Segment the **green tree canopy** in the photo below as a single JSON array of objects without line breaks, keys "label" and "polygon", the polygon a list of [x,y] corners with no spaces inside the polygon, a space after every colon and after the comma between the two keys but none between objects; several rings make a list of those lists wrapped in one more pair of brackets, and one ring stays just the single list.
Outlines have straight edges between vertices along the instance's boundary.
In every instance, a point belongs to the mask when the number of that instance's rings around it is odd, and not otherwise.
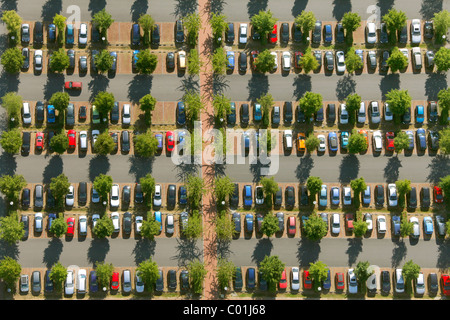
[{"label": "green tree canopy", "polygon": [[445,72],[449,70],[450,68],[450,49],[448,48],[442,47],[436,52],[434,61],[438,71],[441,72]]},{"label": "green tree canopy", "polygon": [[363,68],[363,62],[362,62],[360,57],[356,54],[354,47],[352,47],[346,52],[345,57],[345,63],[347,72],[348,72],[352,74],[354,71],[359,70]]},{"label": "green tree canopy", "polygon": [[266,50],[261,51],[256,59],[253,63],[255,64],[256,69],[260,72],[265,73],[273,70],[273,69],[275,65],[275,61],[273,56],[269,50],[265,49]]},{"label": "green tree canopy", "polygon": [[230,283],[233,278],[235,271],[236,267],[234,263],[231,261],[229,261],[225,258],[218,257],[216,273],[219,286],[222,290],[226,287],[229,287]]},{"label": "green tree canopy", "polygon": [[308,33],[313,29],[315,24],[316,18],[313,12],[311,11],[307,11],[303,10],[299,16],[295,17],[295,23],[299,26],[301,30],[303,35],[303,38],[305,41],[307,36],[308,38]]},{"label": "green tree canopy", "polygon": [[66,18],[65,16],[61,15],[56,13],[53,19],[53,23],[54,23],[58,31],[58,36],[57,34],[58,42],[60,44],[64,43],[65,36]]},{"label": "green tree canopy", "polygon": [[269,93],[264,93],[264,94],[259,97],[261,98],[257,98],[257,103],[261,104],[262,114],[262,120],[263,126],[267,127],[269,124],[270,115],[272,108],[274,104],[274,100],[271,94]]},{"label": "green tree canopy", "polygon": [[106,198],[112,187],[113,181],[112,177],[108,175],[103,174],[99,174],[99,175],[95,177],[93,184],[93,188],[97,191],[102,198]]},{"label": "green tree canopy", "polygon": [[413,260],[409,260],[403,265],[402,272],[403,276],[405,280],[405,285],[407,286],[411,285],[411,282],[419,276],[420,270],[420,266],[412,261]]},{"label": "green tree canopy", "polygon": [[316,70],[319,67],[319,63],[313,54],[310,48],[308,48],[303,56],[300,61],[300,66],[304,71],[307,75],[310,71]]},{"label": "green tree canopy", "polygon": [[137,270],[138,271],[139,271],[146,288],[147,288],[147,291],[152,291],[155,286],[156,282],[159,277],[159,269],[157,263],[153,261],[150,257],[149,259],[142,262],[138,265]]},{"label": "green tree canopy", "polygon": [[95,264],[96,265],[95,270],[97,275],[97,279],[99,286],[100,287],[104,287],[108,288],[110,284],[111,278],[114,271],[114,267],[112,263],[107,264],[104,261],[100,262],[97,261]]},{"label": "green tree canopy", "polygon": [[98,92],[95,98],[93,103],[97,108],[98,109],[100,114],[104,116],[110,112],[114,106],[115,100],[113,93],[110,93],[105,91],[102,91]]},{"label": "green tree canopy", "polygon": [[361,178],[354,179],[350,181],[350,186],[354,193],[354,198],[359,197],[359,194],[364,191],[367,187],[367,185],[363,177],[359,177]]},{"label": "green tree canopy", "polygon": [[315,134],[311,132],[305,141],[305,146],[308,152],[312,152],[317,149],[320,143],[320,141],[317,136],[313,135]]},{"label": "green tree canopy", "polygon": [[13,35],[17,36],[19,35],[19,31],[22,23],[22,19],[15,10],[5,10],[7,11],[3,11],[2,20],[6,25],[7,31]]},{"label": "green tree canopy", "polygon": [[317,213],[312,213],[309,217],[304,224],[303,229],[307,238],[313,241],[318,241],[327,235],[328,230],[327,229],[327,225]]},{"label": "green tree canopy", "polygon": [[0,219],[0,239],[9,243],[10,244],[14,244],[18,241],[21,240],[25,233],[23,224],[19,220],[17,212],[13,212],[11,215],[2,217]]},{"label": "green tree canopy", "polygon": [[365,288],[367,279],[373,274],[373,269],[372,271],[369,267],[370,265],[368,261],[359,261],[354,271],[355,274],[357,279],[361,286],[363,293]]},{"label": "green tree canopy", "polygon": [[392,8],[382,17],[383,21],[386,23],[386,27],[389,32],[391,38],[394,42],[396,39],[396,35],[397,31],[400,31],[405,25],[406,27],[407,19],[405,12],[401,11],[397,11],[396,9]]},{"label": "green tree canopy", "polygon": [[50,230],[51,233],[58,238],[59,238],[65,234],[66,234],[68,227],[67,223],[65,222],[64,217],[62,213],[60,213],[57,218],[53,220]]},{"label": "green tree canopy", "polygon": [[135,153],[141,156],[146,157],[150,157],[154,156],[157,151],[158,144],[158,140],[156,138],[151,132],[146,132],[148,133],[142,133],[134,136],[134,141]]},{"label": "green tree canopy", "polygon": [[140,109],[146,113],[151,114],[151,110],[152,112],[155,108],[157,101],[151,94],[145,94],[139,101],[139,105]]},{"label": "green tree canopy", "polygon": [[107,31],[114,21],[114,20],[110,14],[104,9],[102,9],[102,10],[94,14],[92,22],[97,27],[99,31],[101,36],[107,38]]},{"label": "green tree canopy", "polygon": [[366,151],[368,147],[368,144],[363,134],[356,131],[357,130],[352,130],[352,134],[350,136],[348,143],[348,149],[349,153],[353,154],[357,153],[361,153]]},{"label": "green tree canopy", "polygon": [[161,230],[161,223],[155,219],[154,215],[150,214],[148,216],[147,214],[147,219],[143,221],[141,229],[141,235],[145,238],[152,240],[153,240],[156,235],[160,234]]},{"label": "green tree canopy", "polygon": [[150,43],[150,31],[154,30],[155,22],[151,15],[147,14],[141,14],[141,15],[138,20],[139,25],[142,27],[143,31],[143,41],[146,46]]},{"label": "green tree canopy", "polygon": [[307,181],[306,185],[310,193],[310,196],[314,198],[315,196],[321,189],[322,183],[323,185],[322,179],[320,179],[320,177],[313,176],[309,176],[307,180]]},{"label": "green tree canopy", "polygon": [[144,74],[150,74],[154,72],[157,66],[158,61],[158,57],[154,54],[152,53],[148,50],[141,50],[137,55],[136,69],[139,73]]},{"label": "green tree canopy", "polygon": [[221,47],[217,47],[219,48],[216,48],[213,54],[211,60],[214,74],[225,74],[227,63],[227,59],[225,50]]},{"label": "green tree canopy", "polygon": [[22,143],[21,132],[17,129],[7,131],[3,131],[0,140],[0,144],[5,151],[12,154],[18,153],[20,151]]},{"label": "green tree canopy", "polygon": [[434,14],[433,21],[433,25],[435,33],[435,38],[440,40],[442,39],[442,35],[446,35],[448,30],[450,27],[450,12],[446,10],[442,10],[442,11],[435,13]]},{"label": "green tree canopy", "polygon": [[199,176],[189,175],[187,178],[186,184],[186,188],[188,201],[191,207],[191,208],[195,209],[199,207],[201,202],[202,197],[206,192],[204,180],[200,177]]},{"label": "green tree canopy", "polygon": [[350,12],[346,12],[343,16],[341,21],[344,29],[346,30],[346,38],[348,39],[352,39],[353,37],[353,32],[357,30],[361,25],[361,18],[359,14],[358,13]]},{"label": "green tree canopy", "polygon": [[15,288],[15,286],[21,274],[22,269],[20,265],[17,261],[12,258],[8,256],[4,256],[4,257],[0,262],[0,279],[2,279],[6,285],[7,288],[11,288],[11,289]]},{"label": "green tree canopy", "polygon": [[220,214],[216,216],[215,225],[216,234],[219,241],[231,241],[234,231],[234,224],[230,217],[226,212],[224,209]]},{"label": "green tree canopy", "polygon": [[391,110],[394,115],[399,116],[403,115],[408,108],[410,108],[412,99],[410,95],[409,94],[408,90],[404,90],[392,89],[386,94],[386,101],[389,105],[389,109]]},{"label": "green tree canopy", "polygon": [[21,96],[17,95],[17,93],[15,92],[7,92],[2,98],[2,104],[1,102],[2,107],[6,109],[9,118],[14,118],[12,117],[18,118],[21,112],[22,105],[23,101]]},{"label": "green tree canopy", "polygon": [[197,294],[201,294],[203,290],[203,286],[204,278],[206,277],[207,273],[205,266],[200,260],[197,259],[192,261],[188,264],[187,268],[189,272],[190,283],[192,291]]},{"label": "green tree canopy", "polygon": [[226,19],[227,19],[225,15],[213,12],[209,21],[210,23],[214,39],[217,41],[218,38],[223,36],[224,31],[227,29],[227,23]]},{"label": "green tree canopy", "polygon": [[198,75],[203,64],[201,60],[197,49],[194,48],[189,51],[187,65],[188,69],[188,73],[191,75]]},{"label": "green tree canopy", "polygon": [[62,289],[63,283],[65,280],[67,276],[67,269],[68,268],[64,267],[59,261],[53,265],[51,269],[49,277],[53,281],[56,291],[58,291]]},{"label": "green tree canopy", "polygon": [[441,151],[441,153],[445,154],[449,154],[450,152],[450,129],[448,126],[447,128],[443,128],[440,132],[439,130],[439,147]]},{"label": "green tree canopy", "polygon": [[314,93],[307,90],[299,101],[299,105],[305,116],[307,120],[308,121],[319,109],[323,107],[322,99],[322,95],[318,93]]},{"label": "green tree canopy", "polygon": [[186,106],[186,115],[188,119],[192,122],[198,120],[200,116],[200,112],[204,109],[204,106],[201,98],[200,93],[197,92],[193,90],[188,90],[183,97],[183,100]]},{"label": "green tree canopy", "polygon": [[442,177],[440,179],[439,186],[442,190],[444,194],[444,196],[449,197],[450,195],[450,175],[446,175],[448,176]]},{"label": "green tree canopy", "polygon": [[183,230],[183,235],[187,238],[192,239],[196,239],[202,236],[203,230],[202,217],[199,212],[198,210],[193,210],[192,214],[190,215],[189,220],[187,225]]},{"label": "green tree canopy", "polygon": [[94,228],[93,231],[97,238],[103,239],[112,235],[114,231],[114,226],[111,218],[106,214],[105,214],[99,219],[98,219]]},{"label": "green tree canopy", "polygon": [[184,18],[184,24],[187,32],[187,36],[188,42],[191,46],[195,46],[197,43],[199,32],[202,26],[201,23],[201,19],[199,13],[194,12],[189,14]]},{"label": "green tree canopy", "polygon": [[69,104],[70,100],[70,95],[66,92],[57,92],[53,93],[49,101],[49,105],[53,105],[57,111],[58,110],[60,112],[64,112],[67,108]]},{"label": "green tree canopy", "polygon": [[311,279],[314,281],[315,286],[320,284],[327,279],[329,269],[327,265],[321,261],[318,261],[314,263],[310,262],[309,274]]},{"label": "green tree canopy", "polygon": [[273,176],[269,177],[265,176],[261,178],[259,183],[260,183],[263,189],[263,192],[266,200],[271,206],[273,195],[275,195],[278,190],[278,184],[275,180]]},{"label": "green tree canopy", "polygon": [[403,151],[405,149],[409,147],[409,138],[406,132],[401,131],[395,136],[394,141],[394,147],[396,152],[399,153]]},{"label": "green tree canopy", "polygon": [[399,48],[395,46],[386,62],[392,72],[396,72],[396,71],[405,69],[408,65],[408,58],[398,49]]},{"label": "green tree canopy", "polygon": [[356,112],[359,110],[362,100],[360,95],[353,93],[354,94],[349,94],[346,99],[346,108],[348,112],[351,119],[353,120],[355,117]]},{"label": "green tree canopy", "polygon": [[401,218],[400,231],[400,236],[403,238],[412,234],[414,225],[412,222],[408,221],[406,213],[403,213]]},{"label": "green tree canopy", "polygon": [[112,66],[114,61],[114,57],[110,55],[110,54],[108,50],[101,50],[99,53],[94,56],[95,64],[98,70],[102,73],[106,72],[111,69]]},{"label": "green tree canopy", "polygon": [[215,111],[216,117],[219,118],[226,119],[226,116],[231,113],[231,100],[223,94],[215,94],[213,98],[213,107]]},{"label": "green tree canopy", "polygon": [[108,131],[107,129],[100,134],[98,136],[96,141],[94,145],[94,151],[99,154],[104,155],[106,155],[112,153],[115,148],[115,143],[113,138]]},{"label": "green tree canopy", "polygon": [[274,290],[277,283],[280,281],[282,273],[285,268],[285,264],[281,261],[277,255],[267,256],[267,254],[260,263],[259,268],[260,273],[261,272],[262,276],[266,281],[270,289]]},{"label": "green tree canopy", "polygon": [[251,19],[252,26],[261,34],[261,40],[263,43],[267,43],[268,34],[271,33],[277,21],[277,19],[275,18],[270,10],[266,11],[260,10],[259,13],[252,16]]},{"label": "green tree canopy", "polygon": [[277,218],[274,214],[269,213],[264,216],[261,227],[261,232],[268,237],[270,237],[279,231],[278,219]]},{"label": "green tree canopy", "polygon": [[56,177],[51,178],[50,189],[57,203],[61,205],[62,204],[65,197],[69,191],[70,184],[67,176],[63,173],[62,173]]},{"label": "green tree canopy", "polygon": [[140,182],[142,189],[143,192],[146,196],[148,200],[151,200],[152,196],[155,191],[155,187],[156,183],[155,180],[149,172],[146,176],[140,178]]},{"label": "green tree canopy", "polygon": [[50,146],[53,150],[59,154],[63,154],[67,149],[69,145],[69,139],[67,135],[63,132],[60,133],[55,135],[54,135],[50,142]]},{"label": "green tree canopy", "polygon": [[17,202],[19,198],[19,194],[22,189],[27,185],[27,183],[25,179],[22,175],[18,175],[16,174],[12,176],[10,175],[2,175],[0,178],[0,192],[10,201]]},{"label": "green tree canopy", "polygon": [[16,47],[12,47],[14,48],[9,48],[5,50],[3,54],[1,56],[1,64],[3,65],[5,70],[9,73],[16,73],[20,72],[21,69],[25,59],[23,55],[22,54],[20,49]]},{"label": "green tree canopy", "polygon": [[231,179],[227,176],[221,176],[215,178],[214,188],[214,192],[218,202],[219,203],[226,200],[227,197],[231,196],[234,192],[234,184]]},{"label": "green tree canopy", "polygon": [[445,124],[448,114],[450,107],[450,88],[446,88],[448,89],[441,89],[438,93],[438,106],[441,113],[441,118]]},{"label": "green tree canopy", "polygon": [[68,68],[70,64],[70,60],[68,56],[63,48],[58,49],[58,50],[51,53],[51,58],[49,64],[49,68],[54,72],[62,72]]}]

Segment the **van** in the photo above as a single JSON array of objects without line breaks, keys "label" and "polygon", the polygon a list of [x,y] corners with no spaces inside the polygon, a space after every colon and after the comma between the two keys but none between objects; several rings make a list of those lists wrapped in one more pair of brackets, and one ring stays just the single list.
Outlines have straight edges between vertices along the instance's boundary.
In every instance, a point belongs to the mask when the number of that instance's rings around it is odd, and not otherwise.
[{"label": "van", "polygon": [[22,114],[23,124],[31,124],[32,118],[30,108],[30,106],[28,102],[24,102],[23,105],[22,110]]},{"label": "van", "polygon": [[284,146],[286,151],[288,151],[292,150],[292,130],[285,130],[284,133]]},{"label": "van", "polygon": [[30,132],[23,132],[22,141],[22,145],[21,152],[24,154],[28,154],[30,150],[30,146],[31,134]]},{"label": "van", "polygon": [[139,24],[136,23],[132,25],[132,33],[131,37],[132,41],[132,46],[138,46],[140,43],[140,28]]},{"label": "van", "polygon": [[366,119],[365,103],[363,102],[361,102],[360,105],[360,107],[358,111],[358,117],[357,119],[358,123],[364,124]]},{"label": "van", "polygon": [[81,294],[85,294],[86,292],[87,277],[87,273],[85,269],[81,269],[79,270],[78,271],[77,280],[76,284],[78,293]]},{"label": "van", "polygon": [[335,104],[328,104],[327,107],[327,122],[330,123],[334,123],[336,119],[336,115]]},{"label": "van", "polygon": [[82,205],[86,204],[87,200],[87,183],[85,182],[80,182],[78,186],[78,201],[80,205]]},{"label": "van", "polygon": [[226,39],[226,42],[233,43],[235,38],[234,27],[234,23],[228,23],[227,26],[227,31],[225,35]]}]

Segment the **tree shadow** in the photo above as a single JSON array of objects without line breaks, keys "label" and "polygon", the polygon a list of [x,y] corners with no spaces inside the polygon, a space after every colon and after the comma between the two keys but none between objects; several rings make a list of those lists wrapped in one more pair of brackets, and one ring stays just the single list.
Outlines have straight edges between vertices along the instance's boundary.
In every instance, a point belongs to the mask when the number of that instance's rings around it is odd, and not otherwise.
[{"label": "tree shadow", "polygon": [[250,18],[255,15],[259,13],[259,11],[266,11],[268,4],[268,0],[249,0],[247,4],[247,9],[249,17]]},{"label": "tree shadow", "polygon": [[134,175],[135,177],[135,182],[139,182],[140,178],[152,173],[153,165],[155,159],[154,157],[148,158],[136,156],[133,156],[129,157],[128,161],[130,165],[129,173]]},{"label": "tree shadow", "polygon": [[220,14],[223,12],[224,6],[226,3],[226,1],[224,0],[210,0],[209,3],[209,7],[210,13]]},{"label": "tree shadow", "polygon": [[62,0],[47,0],[43,6],[42,7],[41,13],[41,17],[43,21],[53,21],[55,14],[59,14],[62,10]]},{"label": "tree shadow", "polygon": [[15,157],[9,153],[3,152],[0,156],[0,176],[5,175],[14,175],[17,168],[17,163]]},{"label": "tree shadow", "polygon": [[229,88],[229,82],[226,77],[227,76],[223,75],[214,74],[213,77],[213,94],[215,95],[223,93],[223,91],[224,91]]},{"label": "tree shadow", "polygon": [[88,7],[88,11],[91,11],[91,17],[92,17],[98,12],[102,10],[106,7],[106,0],[90,0]]},{"label": "tree shadow", "polygon": [[109,159],[107,156],[103,155],[97,155],[91,159],[89,163],[89,177],[90,181],[94,181],[97,176],[101,174],[107,174],[110,169],[110,164]]},{"label": "tree shadow", "polygon": [[155,253],[156,241],[142,238],[137,241],[135,246],[133,250],[135,264],[137,265],[144,261],[145,261],[151,258]]},{"label": "tree shadow", "polygon": [[301,14],[302,11],[305,10],[306,7],[308,3],[308,0],[295,0],[294,3],[294,4],[291,10],[292,15],[294,18]]},{"label": "tree shadow", "polygon": [[295,78],[293,83],[294,89],[293,96],[295,100],[299,100],[305,93],[306,92],[310,92],[312,89],[311,80],[311,76],[304,74],[298,74]]},{"label": "tree shadow", "polygon": [[140,99],[147,94],[149,94],[151,91],[153,79],[153,75],[141,75],[139,74],[134,76],[132,80],[128,83],[128,96],[129,101],[135,104],[138,104]]},{"label": "tree shadow", "polygon": [[3,11],[12,10],[16,11],[18,10],[17,5],[17,0],[1,0],[1,10]]},{"label": "tree shadow", "polygon": [[351,75],[345,75],[337,81],[336,91],[336,95],[339,101],[341,101],[345,100],[348,95],[354,93],[355,93],[356,83],[356,82]]},{"label": "tree shadow", "polygon": [[389,10],[393,8],[393,7],[395,0],[378,0],[377,4],[376,4],[380,9],[380,18],[381,18],[386,14],[387,14]]},{"label": "tree shadow", "polygon": [[52,178],[57,176],[62,173],[63,173],[63,163],[62,159],[59,155],[55,155],[50,158],[50,160],[44,170],[43,175],[43,182],[44,184],[48,184],[50,183]]},{"label": "tree shadow", "polygon": [[399,176],[399,168],[402,167],[401,160],[397,157],[390,157],[384,169],[384,177],[387,183],[393,183],[397,181]]},{"label": "tree shadow", "polygon": [[297,178],[300,183],[305,183],[308,178],[312,169],[314,166],[314,161],[310,154],[308,152],[305,156],[300,159],[300,162],[296,169],[295,173]]},{"label": "tree shadow", "polygon": [[348,183],[352,180],[357,178],[359,173],[360,165],[360,164],[359,160],[357,156],[353,154],[346,154],[342,159],[339,169],[339,182],[342,183]]},{"label": "tree shadow", "polygon": [[50,268],[60,260],[60,258],[63,248],[63,244],[60,238],[52,238],[48,241],[48,245],[46,249],[45,247],[43,259],[43,261],[41,262],[45,263],[47,268]]},{"label": "tree shadow", "polygon": [[450,164],[449,157],[445,155],[439,154],[432,158],[431,163],[428,165],[429,173],[427,177],[427,181],[428,181],[435,184],[439,182],[441,178],[446,176],[450,174]]},{"label": "tree shadow", "polygon": [[1,34],[0,37],[0,55],[4,53],[9,47],[8,42],[9,44],[9,41],[8,34]]},{"label": "tree shadow", "polygon": [[135,0],[132,5],[130,9],[130,12],[132,16],[132,20],[133,22],[137,22],[140,16],[147,13],[148,7],[148,0]]},{"label": "tree shadow", "polygon": [[201,168],[201,165],[197,164],[193,164],[181,163],[176,166],[177,172],[177,180],[180,181],[186,181],[188,176],[192,175],[196,176],[198,175]]},{"label": "tree shadow", "polygon": [[229,240],[218,240],[217,243],[217,254],[218,258],[221,258],[228,259],[231,253],[230,247],[231,241]]},{"label": "tree shadow", "polygon": [[89,99],[92,102],[95,98],[98,93],[102,91],[106,91],[106,90],[109,86],[109,81],[110,81],[105,75],[101,74],[97,74],[93,75],[92,79],[88,84],[89,91],[91,92]]},{"label": "tree shadow", "polygon": [[4,70],[2,70],[2,72],[0,76],[0,96],[3,97],[6,93],[11,92],[17,92],[19,87],[20,80],[19,78],[19,74],[10,74]]},{"label": "tree shadow", "polygon": [[430,73],[427,78],[425,82],[425,92],[428,99],[429,100],[438,100],[438,95],[439,91],[443,89],[447,89],[447,74],[443,73]]},{"label": "tree shadow", "polygon": [[270,166],[268,165],[260,163],[262,162],[257,161],[256,163],[252,164],[250,164],[250,171],[253,176],[253,180],[252,181],[256,183],[260,181],[260,180],[263,175],[261,174],[262,170],[265,166],[267,168]]},{"label": "tree shadow", "polygon": [[439,12],[443,10],[443,0],[422,0],[422,3],[420,11],[422,18],[428,20],[433,18],[435,13]]},{"label": "tree shadow", "polygon": [[443,271],[449,267],[450,263],[450,243],[448,239],[446,239],[446,241],[441,242],[438,247],[438,255],[436,265],[436,267],[440,268],[442,272]]},{"label": "tree shadow", "polygon": [[248,99],[247,100],[251,101],[255,100],[259,98],[264,94],[268,92],[269,88],[268,76],[267,76],[263,74],[253,74],[249,81],[248,82],[247,89],[249,93]]},{"label": "tree shadow", "polygon": [[362,251],[362,247],[363,243],[361,238],[349,238],[348,240],[347,238],[348,246],[346,252],[348,256],[348,266],[352,266],[356,261],[358,256]]},{"label": "tree shadow", "polygon": [[346,12],[351,12],[352,8],[352,5],[350,0],[334,0],[333,3],[333,16],[337,21],[341,21],[341,20],[343,16]]},{"label": "tree shadow", "polygon": [[106,256],[110,249],[110,244],[108,238],[103,238],[105,239],[92,239],[87,254],[87,258],[90,263],[95,264],[96,262],[100,262],[105,261]]},{"label": "tree shadow", "polygon": [[385,101],[385,95],[390,91],[393,89],[400,89],[400,76],[397,72],[396,74],[392,74],[386,75],[385,76],[381,78],[379,86],[381,93],[381,99]]},{"label": "tree shadow", "polygon": [[7,256],[12,258],[16,260],[18,260],[20,252],[19,251],[18,245],[17,243],[11,244],[3,240],[0,240],[0,257],[2,257],[3,258]]},{"label": "tree shadow", "polygon": [[392,241],[394,242],[396,246],[394,248],[392,252],[391,265],[392,268],[397,268],[405,257],[407,253],[407,248],[404,241],[400,241],[396,240],[398,241]]},{"label": "tree shadow", "polygon": [[54,93],[63,91],[64,83],[64,74],[54,73],[48,73],[47,76],[47,81],[45,85],[44,86],[44,99],[48,101]]},{"label": "tree shadow", "polygon": [[200,92],[200,85],[198,76],[191,75],[187,75],[189,76],[185,77],[181,80],[181,84],[180,87],[176,88],[180,91],[184,93],[183,94],[188,91]]},{"label": "tree shadow", "polygon": [[197,0],[176,0],[173,15],[177,18],[181,18],[186,16],[189,14],[196,12],[196,10],[198,6]]},{"label": "tree shadow", "polygon": [[299,244],[296,256],[299,262],[300,267],[309,267],[311,262],[312,263],[316,262],[319,256],[321,249],[318,241],[312,241],[307,238],[303,238],[299,240]]},{"label": "tree shadow", "polygon": [[198,247],[198,243],[197,239],[183,239],[177,238],[177,244],[176,248],[178,253],[170,259],[178,261],[178,267],[185,266],[191,261],[198,259],[201,261],[203,259],[203,255],[202,250]]},{"label": "tree shadow", "polygon": [[273,249],[273,243],[271,239],[269,238],[262,238],[257,242],[255,246],[251,257],[253,263],[254,262],[258,267],[262,260],[263,261],[266,256],[270,256]]}]

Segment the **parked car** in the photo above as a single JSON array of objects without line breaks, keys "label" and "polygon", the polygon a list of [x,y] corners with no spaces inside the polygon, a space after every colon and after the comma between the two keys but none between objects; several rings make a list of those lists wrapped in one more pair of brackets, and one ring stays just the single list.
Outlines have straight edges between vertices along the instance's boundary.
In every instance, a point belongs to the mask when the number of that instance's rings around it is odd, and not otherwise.
[{"label": "parked car", "polygon": [[378,215],[377,218],[377,225],[378,233],[382,234],[386,233],[386,219],[384,215]]},{"label": "parked car", "polygon": [[356,275],[353,268],[352,268],[348,270],[348,292],[351,294],[356,294],[358,291],[358,284],[357,280]]},{"label": "parked car", "polygon": [[411,235],[409,235],[413,238],[418,239],[420,235],[420,231],[419,222],[417,217],[412,217],[409,219],[412,224],[413,224],[413,231]]},{"label": "parked car", "polygon": [[340,290],[341,291],[345,289],[345,278],[343,273],[341,272],[337,272],[335,275],[335,286],[336,290]]},{"label": "parked car", "polygon": [[422,36],[421,33],[421,26],[420,19],[412,19],[410,27],[412,29],[410,30],[411,36],[411,44],[420,44]]},{"label": "parked car", "polygon": [[369,44],[375,44],[377,41],[376,27],[375,23],[371,22],[368,22],[366,25],[365,31],[366,35],[366,42]]},{"label": "parked car", "polygon": [[432,218],[429,216],[425,216],[423,219],[423,224],[424,234],[430,235],[433,234],[433,225]]},{"label": "parked car", "polygon": [[65,282],[65,287],[64,291],[65,295],[73,295],[74,291],[74,274],[72,270],[67,270],[67,274]]},{"label": "parked car", "polygon": [[381,292],[387,294],[389,294],[391,289],[390,274],[390,272],[386,270],[383,271],[382,270],[380,275],[381,279]]},{"label": "parked car", "polygon": [[331,223],[331,229],[332,233],[337,234],[341,233],[340,232],[340,215],[337,213],[333,213]]},{"label": "parked car", "polygon": [[345,63],[345,59],[344,52],[342,51],[337,51],[335,55],[336,59],[336,71],[339,73],[344,73],[346,69]]},{"label": "parked car", "polygon": [[405,288],[405,284],[403,276],[402,269],[398,268],[395,270],[394,278],[395,276],[395,285],[394,289],[395,293],[403,293]]},{"label": "parked car", "polygon": [[400,236],[400,232],[401,220],[399,216],[395,215],[393,216],[392,217],[392,224],[391,230],[395,237],[396,236]]},{"label": "parked car", "polygon": [[114,233],[118,233],[120,230],[120,220],[119,213],[117,212],[112,212],[111,214],[111,218],[113,225],[113,229]]},{"label": "parked car", "polygon": [[68,227],[67,230],[67,235],[72,237],[74,236],[75,226],[75,219],[72,217],[68,217],[66,221]]},{"label": "parked car", "polygon": [[398,198],[397,197],[397,189],[395,184],[391,183],[392,184],[388,184],[388,196],[387,194],[388,202],[388,206],[391,207],[396,207],[397,205]]},{"label": "parked car", "polygon": [[437,203],[443,203],[444,200],[443,193],[441,188],[437,186],[434,186],[433,188],[434,202]]}]

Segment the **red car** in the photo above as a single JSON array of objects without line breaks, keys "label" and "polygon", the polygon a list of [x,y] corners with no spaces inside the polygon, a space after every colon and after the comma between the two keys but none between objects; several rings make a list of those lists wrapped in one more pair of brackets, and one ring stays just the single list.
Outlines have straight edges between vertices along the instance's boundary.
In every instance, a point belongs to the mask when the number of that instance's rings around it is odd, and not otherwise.
[{"label": "red car", "polygon": [[117,272],[113,272],[111,282],[111,289],[114,290],[118,290],[119,288],[119,273]]},{"label": "red car", "polygon": [[273,31],[269,34],[268,38],[269,36],[269,42],[272,44],[276,44],[277,42],[277,24],[274,24]]},{"label": "red car", "polygon": [[394,132],[386,132],[386,150],[390,151],[394,151]]},{"label": "red car", "polygon": [[296,224],[295,217],[289,217],[288,220],[288,234],[294,236],[296,232]]},{"label": "red car", "polygon": [[255,71],[256,69],[256,63],[255,65],[258,55],[259,55],[259,51],[255,50],[251,52],[251,55],[252,67]]},{"label": "red car", "polygon": [[312,289],[312,280],[309,275],[309,271],[307,270],[306,269],[303,273],[303,285],[304,289]]},{"label": "red car", "polygon": [[300,63],[303,56],[303,53],[299,51],[296,51],[295,54],[294,62],[295,68],[299,68],[300,69],[301,67]]},{"label": "red car", "polygon": [[442,294],[446,296],[450,296],[450,276],[447,274],[442,274],[441,277],[441,284]]},{"label": "red car", "polygon": [[174,148],[175,144],[175,142],[174,135],[172,131],[168,131],[166,134],[166,144],[167,150],[168,152],[172,152]]},{"label": "red car", "polygon": [[281,278],[279,284],[279,289],[286,289],[287,287],[287,286],[286,269],[284,269],[282,273]]},{"label": "red car", "polygon": [[443,196],[442,189],[440,187],[436,186],[434,186],[434,190],[433,191],[434,195],[434,199],[435,203],[443,203]]},{"label": "red car", "polygon": [[65,89],[69,89],[80,90],[82,89],[82,82],[70,81],[66,81],[65,84]]},{"label": "red car", "polygon": [[69,130],[68,132],[69,144],[69,148],[75,149],[76,147],[76,131],[74,130]]},{"label": "red car", "polygon": [[40,132],[36,133],[36,144],[35,146],[37,150],[41,150],[43,149],[44,141],[44,133]]},{"label": "red car", "polygon": [[73,217],[69,217],[68,219],[67,217],[67,223],[68,227],[67,231],[67,235],[72,236],[74,235],[74,231],[75,219]]},{"label": "red car", "polygon": [[335,285],[337,290],[344,290],[345,288],[345,278],[343,273],[338,272],[335,276]]},{"label": "red car", "polygon": [[353,224],[354,220],[353,214],[352,213],[349,213],[345,214],[346,227],[347,231],[352,232],[354,228]]}]

